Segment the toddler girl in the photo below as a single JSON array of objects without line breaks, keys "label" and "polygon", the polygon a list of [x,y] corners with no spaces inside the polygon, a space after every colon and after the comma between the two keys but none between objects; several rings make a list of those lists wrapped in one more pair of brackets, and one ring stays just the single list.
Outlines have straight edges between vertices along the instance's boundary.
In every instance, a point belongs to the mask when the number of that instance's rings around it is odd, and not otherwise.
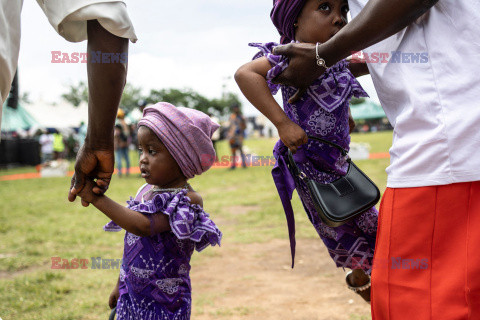
[{"label": "toddler girl", "polygon": [[81,191],[80,196],[84,205],[91,203],[112,220],[103,228],[107,231],[117,231],[126,229],[123,259],[117,284],[110,297],[110,308],[117,306],[117,319],[190,320],[191,309],[190,258],[194,250],[201,251],[209,245],[220,245],[222,234],[204,210],[201,196],[186,181],[208,170],[213,162],[206,162],[204,158],[215,159],[215,154],[211,138],[212,134],[219,126],[205,114],[196,110],[185,108],[179,108],[167,103],[159,103],[144,109],[143,116],[138,125],[138,141],[141,154],[139,164],[142,176],[146,182],[138,191],[134,199],[127,201],[128,206],[124,207],[105,196],[97,196],[91,192],[92,181]]},{"label": "toddler girl", "polygon": [[[272,174],[286,213],[289,230],[292,255],[292,268],[295,249],[295,237],[293,211],[290,202],[293,190],[296,188],[309,218],[318,233],[324,242],[337,267],[355,269],[346,278],[349,288],[360,294],[365,300],[370,301],[370,279],[376,234],[378,213],[373,207],[352,221],[336,228],[329,227],[322,222],[315,208],[305,183],[293,177],[286,164],[287,148],[295,153],[294,157],[299,167],[309,178],[327,184],[345,174],[348,164],[338,149],[316,141],[307,141],[307,135],[323,138],[333,142],[348,150],[350,141],[349,130],[349,101],[352,96],[361,97],[367,95],[356,80],[352,72],[358,75],[365,74],[365,65],[351,64],[344,60],[331,67],[307,89],[298,102],[293,102],[291,98],[296,94],[296,88],[275,84],[271,81],[288,66],[289,61],[285,58],[271,53],[276,43],[258,44],[249,44],[260,49],[254,60],[239,68],[234,77],[246,98],[277,127],[280,139],[276,144],[273,151],[277,161]],[[306,43],[319,43],[327,41],[347,23],[348,4],[346,0],[276,0],[271,13],[272,21],[280,33],[282,44],[294,41]],[[283,110],[272,96],[281,88],[283,97]]]}]

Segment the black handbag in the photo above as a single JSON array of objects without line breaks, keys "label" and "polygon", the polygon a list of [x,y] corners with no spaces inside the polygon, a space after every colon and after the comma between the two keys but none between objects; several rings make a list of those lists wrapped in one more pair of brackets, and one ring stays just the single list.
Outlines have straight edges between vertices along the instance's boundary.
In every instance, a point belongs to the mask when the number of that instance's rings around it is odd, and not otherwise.
[{"label": "black handbag", "polygon": [[[378,188],[353,162],[348,156],[347,160],[349,167],[346,175],[328,184],[322,184],[308,178],[306,174],[300,170],[296,163],[290,150],[288,150],[288,164],[290,169],[297,178],[303,180],[306,184],[311,198],[320,217],[324,223],[331,227],[336,227],[341,225],[352,219],[377,204],[380,198],[380,192]],[[318,137],[308,136],[309,139],[316,140],[339,149],[344,158],[349,153],[340,146],[327,140]]]}]

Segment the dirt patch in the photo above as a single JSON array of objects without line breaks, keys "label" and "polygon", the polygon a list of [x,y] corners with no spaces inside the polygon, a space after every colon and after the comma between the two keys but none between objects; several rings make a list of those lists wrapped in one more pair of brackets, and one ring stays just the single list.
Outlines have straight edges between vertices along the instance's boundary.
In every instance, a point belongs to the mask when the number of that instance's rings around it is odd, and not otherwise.
[{"label": "dirt patch", "polygon": [[363,320],[370,319],[370,306],[345,286],[345,272],[341,269],[337,269],[320,239],[313,240],[297,239],[297,249],[296,264],[294,270],[290,269],[289,240],[275,240],[265,243],[243,244],[229,243],[226,238],[221,248],[209,248],[207,255],[195,261],[192,267],[192,278],[194,307],[192,318],[197,320],[218,319],[309,320]]}]

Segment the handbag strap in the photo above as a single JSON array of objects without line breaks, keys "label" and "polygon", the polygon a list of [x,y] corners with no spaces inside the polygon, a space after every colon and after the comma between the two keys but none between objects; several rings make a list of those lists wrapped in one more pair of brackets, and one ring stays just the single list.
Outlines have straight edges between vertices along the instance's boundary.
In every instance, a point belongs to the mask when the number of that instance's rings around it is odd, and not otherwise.
[{"label": "handbag strap", "polygon": [[334,143],[328,140],[321,138],[309,135],[308,138],[309,139],[318,141],[336,148],[337,149],[341,152],[343,156],[346,156],[348,153],[348,151],[342,147],[337,144]]},{"label": "handbag strap", "polygon": [[[304,172],[301,171],[294,160],[292,152],[288,148],[288,157],[289,163],[296,176],[303,180],[308,179]],[[308,139],[315,140],[334,147],[340,150],[340,151],[343,156],[347,156],[349,152],[340,146],[332,142],[325,139],[312,136],[308,136],[307,135]]]}]

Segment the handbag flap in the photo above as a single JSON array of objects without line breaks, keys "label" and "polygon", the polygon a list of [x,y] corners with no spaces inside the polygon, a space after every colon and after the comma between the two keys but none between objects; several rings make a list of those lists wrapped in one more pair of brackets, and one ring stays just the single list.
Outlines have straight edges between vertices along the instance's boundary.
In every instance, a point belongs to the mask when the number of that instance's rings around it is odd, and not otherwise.
[{"label": "handbag flap", "polygon": [[346,175],[328,184],[323,184],[309,179],[308,184],[310,192],[320,206],[319,211],[321,210],[327,219],[338,222],[347,220],[367,210],[376,204],[380,198],[380,192],[374,183],[351,161]]}]

